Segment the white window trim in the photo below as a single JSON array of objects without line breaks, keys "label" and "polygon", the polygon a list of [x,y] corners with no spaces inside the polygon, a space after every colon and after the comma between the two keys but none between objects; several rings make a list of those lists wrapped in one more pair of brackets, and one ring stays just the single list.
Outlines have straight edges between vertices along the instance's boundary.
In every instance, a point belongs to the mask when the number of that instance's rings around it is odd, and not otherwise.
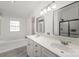
[{"label": "white window trim", "polygon": [[[10,32],[20,32],[20,21],[10,20]],[[13,21],[13,25],[12,23]],[[12,29],[13,28],[15,29]],[[17,28],[18,28],[18,29],[17,30]]]}]

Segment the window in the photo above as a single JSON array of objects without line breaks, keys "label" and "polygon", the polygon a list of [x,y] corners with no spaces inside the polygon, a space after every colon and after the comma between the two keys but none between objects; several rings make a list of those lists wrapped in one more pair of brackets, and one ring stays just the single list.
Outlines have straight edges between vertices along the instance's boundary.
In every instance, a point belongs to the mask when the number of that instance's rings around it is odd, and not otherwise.
[{"label": "window", "polygon": [[10,32],[19,31],[20,31],[20,22],[18,21],[10,21]]}]

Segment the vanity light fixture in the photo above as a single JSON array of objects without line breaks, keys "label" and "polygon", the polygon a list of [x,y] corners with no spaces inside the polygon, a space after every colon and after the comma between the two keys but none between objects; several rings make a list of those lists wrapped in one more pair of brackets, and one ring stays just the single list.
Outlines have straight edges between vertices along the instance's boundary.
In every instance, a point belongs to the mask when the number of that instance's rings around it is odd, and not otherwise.
[{"label": "vanity light fixture", "polygon": [[40,15],[43,15],[44,13],[45,12],[41,11]]},{"label": "vanity light fixture", "polygon": [[43,9],[40,13],[40,15],[44,15],[43,14],[47,13],[47,9]]},{"label": "vanity light fixture", "polygon": [[[46,13],[48,12],[46,11],[51,11],[51,10],[56,8],[56,6],[55,1],[53,1],[41,10],[40,15],[42,15]],[[53,3],[53,7],[52,5]]]},{"label": "vanity light fixture", "polygon": [[14,3],[16,1],[14,0],[10,0],[11,3]]}]

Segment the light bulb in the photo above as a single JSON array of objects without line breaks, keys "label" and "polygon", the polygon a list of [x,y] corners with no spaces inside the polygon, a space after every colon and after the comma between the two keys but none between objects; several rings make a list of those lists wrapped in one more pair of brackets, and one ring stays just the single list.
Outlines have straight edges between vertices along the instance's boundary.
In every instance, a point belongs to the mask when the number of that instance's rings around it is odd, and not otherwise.
[{"label": "light bulb", "polygon": [[48,7],[47,11],[50,11],[51,9],[52,8]]},{"label": "light bulb", "polygon": [[47,13],[46,9],[44,9],[43,12],[46,13]]},{"label": "light bulb", "polygon": [[14,3],[16,1],[14,0],[10,0],[11,3]]},{"label": "light bulb", "polygon": [[40,15],[43,15],[43,11],[42,12],[41,10]]},{"label": "light bulb", "polygon": [[56,5],[53,5],[51,8],[55,9],[56,7]]}]

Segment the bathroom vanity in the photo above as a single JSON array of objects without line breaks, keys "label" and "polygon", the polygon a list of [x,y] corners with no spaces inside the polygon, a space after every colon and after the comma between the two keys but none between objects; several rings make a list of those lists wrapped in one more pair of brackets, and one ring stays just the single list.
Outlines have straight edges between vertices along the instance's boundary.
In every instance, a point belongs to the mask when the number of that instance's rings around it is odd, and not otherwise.
[{"label": "bathroom vanity", "polygon": [[[49,50],[47,49],[43,46],[37,42],[33,40],[29,37],[28,36],[27,43],[28,41],[27,46],[27,53],[29,57],[56,57],[59,56]],[[37,40],[39,40],[38,38]]]},{"label": "bathroom vanity", "polygon": [[[69,39],[65,37],[62,37],[62,36],[43,36],[43,35],[42,36],[41,35],[39,36],[38,35],[31,35],[31,36],[27,36],[27,41],[28,41],[28,44],[27,44],[27,54],[28,54],[28,56],[30,56],[30,57],[59,57],[60,56],[60,57],[78,57],[79,56],[79,53],[78,52],[79,52],[79,48],[77,44],[75,44],[72,42],[71,41],[65,41],[65,42],[60,39]],[[76,38],[70,38],[70,39],[76,39]],[[62,42],[64,42],[63,44]],[[79,40],[79,39],[77,38]],[[66,43],[65,42],[66,42]],[[67,43],[68,43],[68,44]]]}]

